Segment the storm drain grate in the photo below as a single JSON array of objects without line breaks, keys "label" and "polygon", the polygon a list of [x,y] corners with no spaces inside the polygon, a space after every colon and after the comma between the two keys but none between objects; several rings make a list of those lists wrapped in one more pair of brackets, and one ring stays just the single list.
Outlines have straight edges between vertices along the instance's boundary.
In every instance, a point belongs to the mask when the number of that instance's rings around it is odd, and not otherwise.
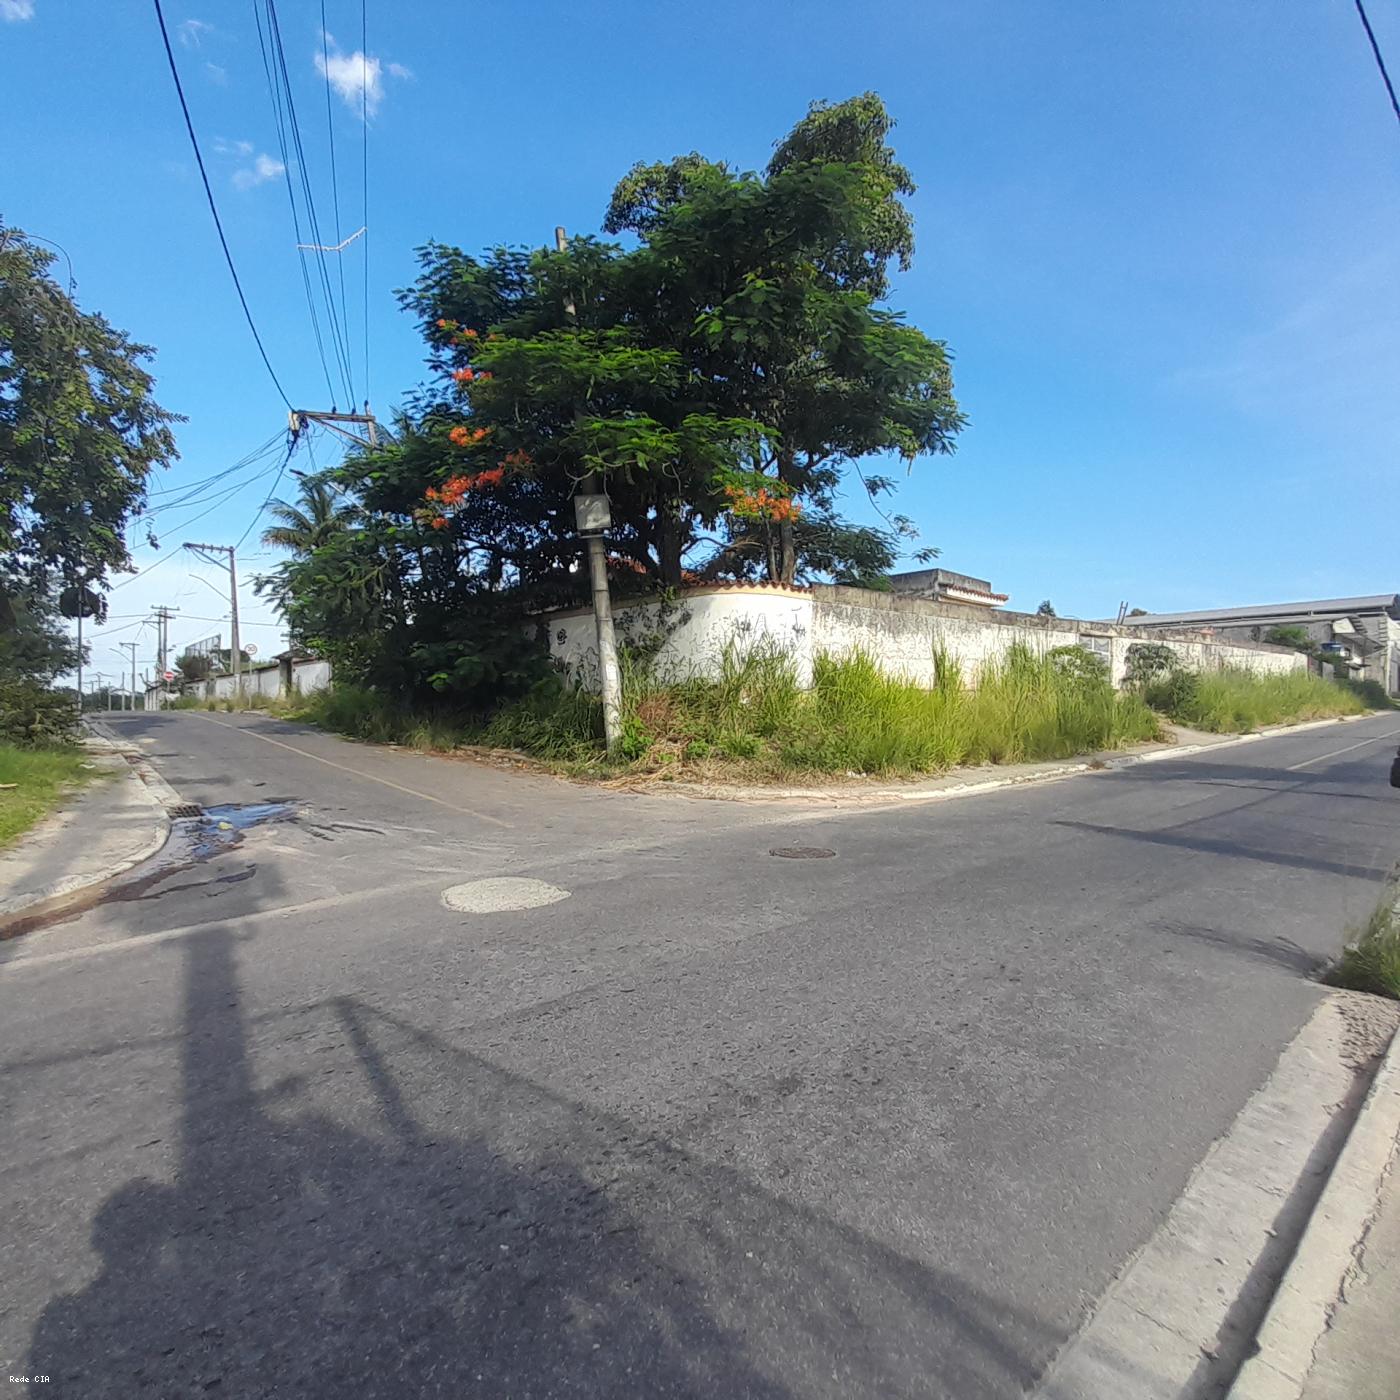
[{"label": "storm drain grate", "polygon": [[198,818],[203,815],[203,810],[199,805],[191,803],[181,803],[167,807],[167,815],[173,819],[185,819]]},{"label": "storm drain grate", "polygon": [[769,854],[775,857],[790,859],[822,859],[835,857],[836,853],[833,849],[814,847],[802,847],[784,847],[771,849]]}]

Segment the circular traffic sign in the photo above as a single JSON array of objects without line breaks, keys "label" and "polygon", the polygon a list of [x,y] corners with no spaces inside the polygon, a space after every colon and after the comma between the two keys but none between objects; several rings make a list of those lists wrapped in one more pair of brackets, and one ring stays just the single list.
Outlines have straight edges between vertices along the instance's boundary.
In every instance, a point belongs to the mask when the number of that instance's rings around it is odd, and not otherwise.
[{"label": "circular traffic sign", "polygon": [[169,682],[175,680],[175,672],[167,669],[163,674],[164,681]]},{"label": "circular traffic sign", "polygon": [[257,646],[253,643],[247,643],[242,649],[247,656],[252,657],[256,655],[257,651]]}]

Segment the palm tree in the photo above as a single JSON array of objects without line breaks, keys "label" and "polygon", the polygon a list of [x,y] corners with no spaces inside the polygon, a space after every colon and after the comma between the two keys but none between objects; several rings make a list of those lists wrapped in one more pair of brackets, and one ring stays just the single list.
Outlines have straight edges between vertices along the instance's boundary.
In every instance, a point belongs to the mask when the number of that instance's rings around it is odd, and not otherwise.
[{"label": "palm tree", "polygon": [[300,556],[309,554],[352,526],[360,516],[358,507],[345,499],[335,487],[324,481],[308,480],[303,482],[299,500],[295,505],[276,499],[268,505],[268,514],[279,523],[264,530],[261,537],[264,544],[291,550]]}]

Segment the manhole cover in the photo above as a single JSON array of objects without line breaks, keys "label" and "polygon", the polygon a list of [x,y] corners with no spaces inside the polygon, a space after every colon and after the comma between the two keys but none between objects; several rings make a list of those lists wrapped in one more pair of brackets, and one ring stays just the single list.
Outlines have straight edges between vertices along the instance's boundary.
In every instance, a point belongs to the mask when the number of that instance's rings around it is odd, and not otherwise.
[{"label": "manhole cover", "polygon": [[168,814],[172,819],[187,819],[198,818],[203,815],[203,810],[198,804],[184,803],[170,806],[166,809]]},{"label": "manhole cover", "polygon": [[775,848],[770,850],[770,855],[781,858],[790,859],[822,859],[835,857],[836,853],[833,849],[803,846]]}]

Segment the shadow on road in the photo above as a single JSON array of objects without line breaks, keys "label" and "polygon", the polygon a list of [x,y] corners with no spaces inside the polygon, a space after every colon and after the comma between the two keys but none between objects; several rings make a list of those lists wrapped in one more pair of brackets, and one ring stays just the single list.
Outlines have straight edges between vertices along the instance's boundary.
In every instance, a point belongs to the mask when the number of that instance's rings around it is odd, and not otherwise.
[{"label": "shadow on road", "polygon": [[1140,842],[1232,858],[1241,858],[1286,867],[1363,879],[1380,880],[1386,877],[1391,868],[1330,859],[1318,853],[1280,851],[1258,848],[1236,840],[1184,834],[1181,830],[1149,830],[1112,826],[1067,819],[1057,819],[1053,825]]},{"label": "shadow on road", "polygon": [[596,1113],[351,997],[288,1013],[314,1022],[295,1042],[294,1075],[259,1090],[240,1001],[237,937],[222,927],[185,939],[179,1166],[172,1184],[137,1178],[112,1191],[97,1210],[91,1234],[101,1271],[86,1288],[51,1299],[33,1331],[29,1367],[52,1378],[34,1396],[419,1396],[754,1397],[884,1395],[992,1396],[1019,1392],[1055,1345],[1047,1329],[960,1281],[609,1116]]}]

